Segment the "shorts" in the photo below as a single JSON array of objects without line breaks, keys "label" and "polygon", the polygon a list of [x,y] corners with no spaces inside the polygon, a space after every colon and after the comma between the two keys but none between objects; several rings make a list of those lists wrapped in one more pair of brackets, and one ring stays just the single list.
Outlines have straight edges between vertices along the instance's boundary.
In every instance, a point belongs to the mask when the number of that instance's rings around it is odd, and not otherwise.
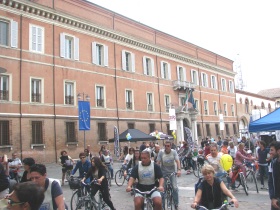
[{"label": "shorts", "polygon": [[[151,200],[152,199],[156,197],[161,197],[161,195],[159,191],[155,191],[151,194],[150,198],[151,196]],[[136,192],[135,197],[145,197],[139,193],[137,193]]]},{"label": "shorts", "polygon": [[72,170],[73,169],[73,165],[67,165],[62,167],[62,172],[65,173],[66,173],[67,170]]}]

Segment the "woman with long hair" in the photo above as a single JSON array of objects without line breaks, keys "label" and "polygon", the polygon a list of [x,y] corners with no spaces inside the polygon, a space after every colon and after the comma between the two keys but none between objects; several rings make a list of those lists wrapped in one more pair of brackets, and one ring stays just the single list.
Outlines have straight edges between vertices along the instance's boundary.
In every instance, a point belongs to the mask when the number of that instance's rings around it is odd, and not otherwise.
[{"label": "woman with long hair", "polygon": [[104,202],[112,209],[110,210],[115,210],[115,209],[111,200],[110,197],[108,185],[108,182],[106,178],[106,167],[102,162],[99,157],[93,157],[91,160],[91,167],[86,175],[82,180],[83,181],[89,178],[89,176],[92,181],[95,177],[100,185],[93,184],[91,185],[92,195],[94,197],[99,189],[102,194],[102,195]]}]

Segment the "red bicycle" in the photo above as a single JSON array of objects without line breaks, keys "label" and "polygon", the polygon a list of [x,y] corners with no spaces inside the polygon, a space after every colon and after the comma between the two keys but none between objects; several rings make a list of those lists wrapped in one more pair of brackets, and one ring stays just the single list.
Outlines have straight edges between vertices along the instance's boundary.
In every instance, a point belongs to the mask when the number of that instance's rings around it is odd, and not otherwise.
[{"label": "red bicycle", "polygon": [[[248,194],[248,188],[245,176],[244,175],[241,167],[237,165],[234,165],[232,169],[232,176],[231,181],[232,179],[231,183],[232,185],[236,184],[238,188],[241,185],[243,188],[247,196]],[[239,182],[238,184],[236,183]]]}]

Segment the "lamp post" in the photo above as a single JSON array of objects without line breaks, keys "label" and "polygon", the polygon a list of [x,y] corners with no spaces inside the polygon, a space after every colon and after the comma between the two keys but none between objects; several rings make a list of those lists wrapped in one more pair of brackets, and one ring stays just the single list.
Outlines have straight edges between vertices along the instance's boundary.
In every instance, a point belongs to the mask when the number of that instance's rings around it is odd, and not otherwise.
[{"label": "lamp post", "polygon": [[[78,93],[77,97],[79,101],[85,102],[85,100],[88,101],[90,100],[90,98],[87,93],[81,92],[83,93]],[[84,148],[85,150],[86,146],[85,131],[86,129],[82,129],[84,132]],[[79,109],[80,111],[80,106]],[[80,112],[79,115],[80,117]]]}]

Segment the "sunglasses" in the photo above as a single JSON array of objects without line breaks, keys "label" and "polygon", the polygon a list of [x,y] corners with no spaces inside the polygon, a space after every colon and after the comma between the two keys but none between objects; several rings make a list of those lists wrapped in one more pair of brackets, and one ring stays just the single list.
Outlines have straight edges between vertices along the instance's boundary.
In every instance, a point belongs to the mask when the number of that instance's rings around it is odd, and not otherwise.
[{"label": "sunglasses", "polygon": [[10,199],[8,199],[8,204],[11,206],[20,205],[25,203],[27,202],[16,202]]}]

